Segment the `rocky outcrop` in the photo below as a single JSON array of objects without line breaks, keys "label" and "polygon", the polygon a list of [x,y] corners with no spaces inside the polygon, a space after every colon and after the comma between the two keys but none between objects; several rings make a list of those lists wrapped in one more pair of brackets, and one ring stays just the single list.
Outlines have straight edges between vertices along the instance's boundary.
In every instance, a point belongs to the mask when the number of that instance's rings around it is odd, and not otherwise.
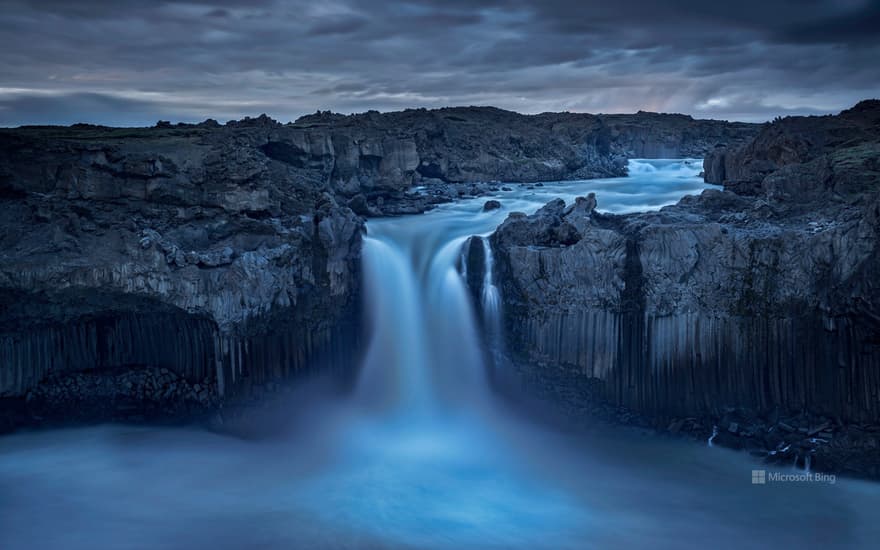
[{"label": "rocky outcrop", "polygon": [[222,402],[218,392],[217,380],[207,377],[200,381],[191,381],[166,368],[146,367],[139,369],[101,371],[91,370],[67,374],[61,373],[53,374],[27,394],[26,406],[55,421],[72,424],[97,420],[110,421],[141,422],[173,421],[211,415]]},{"label": "rocky outcrop", "polygon": [[640,112],[635,115],[603,115],[602,120],[609,130],[610,139],[615,149],[628,158],[702,158],[717,147],[735,146],[746,143],[755,136],[758,126],[750,123],[721,123],[709,120],[696,120],[687,115]]},{"label": "rocky outcrop", "polygon": [[[706,182],[721,184],[738,193],[748,195],[770,194],[785,199],[780,194],[812,193],[814,198],[828,191],[825,184],[860,177],[863,163],[868,163],[871,169],[876,170],[876,152],[874,148],[880,123],[880,100],[866,100],[835,116],[781,118],[764,126],[754,140],[737,145],[726,145],[710,151],[705,160]],[[794,188],[778,188],[782,184],[796,185]],[[833,174],[829,164],[836,164]],[[853,174],[843,173],[848,170]]]},{"label": "rocky outcrop", "polygon": [[[664,428],[671,420],[689,418],[708,432],[714,423],[774,426],[768,419],[808,414],[807,423],[849,426],[878,423],[880,414],[880,224],[880,128],[876,125],[880,104],[864,103],[838,117],[786,119],[768,126],[752,143],[725,155],[725,174],[749,174],[748,178],[724,179],[726,190],[708,190],[657,212],[619,216],[596,213],[594,198],[584,198],[568,206],[554,200],[531,217],[512,213],[491,238],[496,261],[496,278],[504,294],[507,343],[520,358],[521,375],[577,410],[619,406]],[[811,143],[811,148],[790,157],[772,136],[784,143]],[[709,177],[716,177],[717,156],[706,160]]]}]

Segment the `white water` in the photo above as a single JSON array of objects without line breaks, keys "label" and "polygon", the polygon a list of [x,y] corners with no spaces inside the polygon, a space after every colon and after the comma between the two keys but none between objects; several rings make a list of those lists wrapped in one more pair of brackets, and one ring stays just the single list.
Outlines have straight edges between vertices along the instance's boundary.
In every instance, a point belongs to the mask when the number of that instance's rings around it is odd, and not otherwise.
[{"label": "white water", "polygon": [[713,447],[715,438],[717,437],[718,433],[718,427],[713,425],[712,432],[707,442],[708,447]]},{"label": "white water", "polygon": [[493,349],[503,346],[502,327],[502,301],[499,289],[493,280],[494,262],[493,252],[488,238],[482,239],[485,258],[484,271],[481,293],[481,306],[485,321],[486,340],[489,347]]},{"label": "white water", "polygon": [[[496,401],[487,386],[479,332],[466,285],[454,266],[467,236],[488,234],[511,210],[533,211],[551,198],[597,193],[600,210],[622,212],[655,208],[706,187],[697,176],[700,162],[631,161],[631,178],[545,184],[443,206],[423,216],[369,221],[364,260],[370,343],[354,396],[346,402],[330,401],[317,386],[305,386],[286,404],[267,413],[249,439],[241,440],[197,430],[111,426],[0,437],[0,548],[234,548],[253,547],[276,548],[710,548],[863,547],[878,540],[876,506],[880,493],[876,485],[840,479],[836,484],[751,484],[751,469],[764,468],[744,454],[620,430],[566,433],[530,421]],[[498,289],[483,295],[477,307],[501,311]],[[489,197],[502,201],[502,210],[485,213],[480,208]]]}]

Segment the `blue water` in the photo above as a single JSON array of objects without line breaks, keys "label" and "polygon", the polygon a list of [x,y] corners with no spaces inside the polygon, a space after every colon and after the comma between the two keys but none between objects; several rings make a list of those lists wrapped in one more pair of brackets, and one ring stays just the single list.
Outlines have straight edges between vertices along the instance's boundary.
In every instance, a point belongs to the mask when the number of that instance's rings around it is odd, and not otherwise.
[{"label": "blue water", "polygon": [[[631,161],[629,178],[548,184],[445,205],[425,215],[369,221],[364,250],[368,348],[355,392],[344,400],[327,396],[318,382],[302,386],[248,424],[234,430],[246,439],[196,429],[111,426],[29,433],[0,438],[0,548],[789,548],[868,548],[880,538],[876,517],[880,486],[857,481],[751,484],[751,471],[765,467],[744,454],[636,431],[597,427],[585,433],[552,428],[496,399],[487,386],[474,309],[492,301],[472,305],[464,282],[455,267],[462,243],[469,235],[490,233],[511,211],[533,211],[551,198],[597,193],[600,210],[618,212],[653,209],[708,187],[697,177],[700,161]],[[502,201],[502,210],[485,213],[480,210],[489,197]]]}]

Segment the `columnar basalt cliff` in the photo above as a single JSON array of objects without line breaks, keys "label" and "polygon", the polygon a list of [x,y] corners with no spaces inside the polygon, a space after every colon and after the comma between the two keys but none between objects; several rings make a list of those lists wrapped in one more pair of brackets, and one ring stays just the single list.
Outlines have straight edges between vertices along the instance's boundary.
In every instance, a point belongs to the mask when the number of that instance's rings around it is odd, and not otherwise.
[{"label": "columnar basalt cliff", "polygon": [[740,143],[756,132],[756,125],[694,120],[685,116],[648,114],[601,116],[573,114],[526,116],[491,108],[456,108],[345,116],[319,112],[284,126],[264,116],[220,125],[211,120],[196,125],[160,123],[154,128],[30,127],[0,131],[0,399],[61,400],[61,412],[84,408],[78,400],[96,396],[101,411],[108,395],[127,392],[123,410],[134,406],[130,400],[160,402],[168,396],[210,404],[266,386],[319,360],[336,364],[354,360],[359,319],[361,216],[422,212],[436,203],[475,193],[496,180],[529,181],[624,175],[626,157],[651,154],[699,156],[718,145]]},{"label": "columnar basalt cliff", "polygon": [[[626,419],[640,415],[652,424],[680,431],[684,423],[707,436],[715,422],[721,438],[741,438],[774,454],[823,456],[823,467],[880,475],[876,434],[854,436],[842,427],[880,424],[880,285],[880,102],[870,100],[834,117],[789,118],[767,125],[751,143],[711,155],[706,160],[707,178],[725,185],[725,191],[709,190],[654,213],[615,216],[595,211],[596,197],[583,198],[569,206],[555,200],[533,215],[512,214],[491,238],[505,302],[507,341],[520,357],[521,375],[578,411],[620,406]],[[834,443],[855,454],[843,458],[821,446],[840,434]]]},{"label": "columnar basalt cliff", "polygon": [[[210,391],[196,400],[204,404],[270,383],[319,360],[338,364],[343,352],[349,356],[357,338],[361,220],[310,179],[291,176],[285,166],[259,152],[270,129],[204,130],[130,130],[77,128],[69,129],[25,129],[0,133],[0,227],[0,397],[15,398],[73,373],[106,371],[112,377],[121,368],[163,368],[171,372],[162,378],[166,387],[179,377]],[[160,398],[168,388],[156,386],[131,398]]]}]

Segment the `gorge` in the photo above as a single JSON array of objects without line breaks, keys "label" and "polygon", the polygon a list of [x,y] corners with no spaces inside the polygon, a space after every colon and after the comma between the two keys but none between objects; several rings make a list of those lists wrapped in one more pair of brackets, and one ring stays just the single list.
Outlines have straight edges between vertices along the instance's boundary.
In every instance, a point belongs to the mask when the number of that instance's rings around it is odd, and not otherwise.
[{"label": "gorge", "polygon": [[[870,518],[877,485],[844,477],[763,491],[747,481],[754,469],[880,477],[880,293],[876,281],[880,217],[880,101],[866,101],[834,117],[790,117],[765,125],[702,121],[674,115],[519,115],[494,109],[446,109],[343,117],[323,112],[284,126],[266,118],[141,129],[90,127],[0,130],[0,304],[0,428],[18,432],[0,438],[0,486],[8,506],[0,525],[10,547],[80,545],[126,547],[133,525],[144,545],[171,541],[238,547],[257,538],[269,545],[416,547],[582,547],[585,540],[602,547],[623,536],[627,546],[737,547],[743,532],[756,548],[822,543],[828,547],[864,547],[879,535]],[[43,516],[54,528],[38,535],[22,526],[56,495],[66,495]],[[127,423],[59,430],[50,428],[103,421]],[[656,433],[691,434],[696,440],[660,437]],[[236,518],[246,500],[254,517]],[[759,456],[730,452],[722,447],[747,448]],[[172,488],[195,478],[182,493]],[[703,521],[687,519],[697,507]]]}]

